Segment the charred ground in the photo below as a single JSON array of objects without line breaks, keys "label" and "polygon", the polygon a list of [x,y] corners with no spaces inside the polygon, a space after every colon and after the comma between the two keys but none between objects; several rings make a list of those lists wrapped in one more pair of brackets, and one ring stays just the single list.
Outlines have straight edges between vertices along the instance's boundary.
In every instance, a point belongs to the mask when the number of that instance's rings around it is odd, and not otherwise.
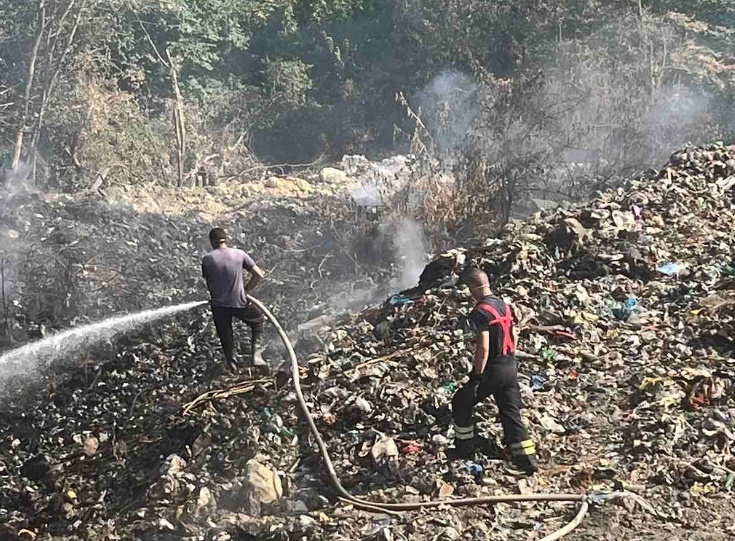
[{"label": "charred ground", "polygon": [[[317,333],[317,337],[301,343],[302,376],[310,406],[346,487],[379,502],[529,491],[606,493],[619,483],[635,486],[646,505],[600,504],[571,539],[729,539],[732,535],[735,424],[734,350],[735,148],[716,146],[680,151],[653,179],[633,181],[579,209],[543,213],[508,225],[496,238],[445,254],[428,266],[418,287]],[[272,381],[227,377],[207,382],[203,374],[219,350],[207,313],[199,310],[142,330],[88,353],[63,369],[52,369],[42,384],[13,388],[3,398],[0,426],[0,531],[5,538],[70,539],[474,539],[539,538],[560,526],[574,511],[565,505],[499,505],[492,508],[450,508],[395,516],[369,514],[339,505],[328,486],[289,387],[274,389]],[[466,373],[467,345],[453,325],[453,315],[470,307],[469,295],[453,287],[458,269],[471,262],[490,270],[495,290],[513,300],[520,320],[525,413],[545,470],[534,480],[519,480],[505,473],[502,461],[482,460],[484,476],[474,478],[464,464],[446,461],[451,391]],[[99,254],[110,239],[107,264],[115,257],[130,264],[128,302],[183,300],[197,295],[198,253],[192,242],[210,222],[199,215],[157,216],[86,202],[32,198],[5,211],[8,228],[21,232],[31,216],[65,212],[64,219],[91,227],[85,240],[65,239],[64,247]],[[333,273],[347,278],[344,262],[322,263],[334,244],[310,244],[325,219],[316,206],[287,211],[289,203],[269,209],[267,204],[242,215],[241,229],[257,239],[256,218],[268,220],[266,246],[282,235],[298,241],[298,249],[253,246],[273,265],[274,284],[260,294],[291,326],[311,318],[303,273],[319,274],[334,263]],[[497,436],[494,405],[488,403],[479,410],[480,426]],[[295,212],[304,223],[295,230],[291,219],[279,230],[277,215]],[[165,241],[150,252],[150,230]],[[169,266],[144,261],[165,253]],[[61,230],[54,217],[41,231]],[[192,402],[211,389],[225,392]],[[97,209],[94,220],[80,217]],[[99,305],[99,314],[116,307]]]}]

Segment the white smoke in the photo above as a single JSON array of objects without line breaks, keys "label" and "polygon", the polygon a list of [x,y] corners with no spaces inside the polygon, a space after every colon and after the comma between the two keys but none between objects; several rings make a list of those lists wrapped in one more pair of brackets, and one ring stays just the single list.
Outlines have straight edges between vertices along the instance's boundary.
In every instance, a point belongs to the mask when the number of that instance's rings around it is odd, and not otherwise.
[{"label": "white smoke", "polygon": [[9,168],[0,171],[0,178],[3,182],[3,187],[5,192],[11,195],[26,194],[33,194],[38,193],[38,189],[34,186],[30,176],[30,167],[22,161],[17,170]]},{"label": "white smoke", "polygon": [[672,149],[681,148],[691,139],[696,137],[708,136],[711,130],[713,109],[711,96],[702,91],[680,85],[660,88],[651,107],[643,119],[643,124],[649,145],[652,149],[660,151],[654,158],[659,161],[664,160]]},{"label": "white smoke", "polygon": [[478,87],[471,77],[456,71],[445,71],[436,76],[417,96],[421,116],[442,153],[449,153],[462,149],[466,144],[473,124],[480,113]]},{"label": "white smoke", "polygon": [[395,253],[395,258],[398,274],[393,280],[391,285],[394,289],[403,290],[415,286],[428,260],[427,253],[427,242],[421,225],[413,219],[407,218],[402,218],[398,221],[396,231],[393,241]]},{"label": "white smoke", "polygon": [[351,196],[354,202],[358,205],[365,208],[372,208],[381,207],[382,199],[380,192],[380,187],[376,184],[372,184],[370,185],[362,185],[352,191]]}]

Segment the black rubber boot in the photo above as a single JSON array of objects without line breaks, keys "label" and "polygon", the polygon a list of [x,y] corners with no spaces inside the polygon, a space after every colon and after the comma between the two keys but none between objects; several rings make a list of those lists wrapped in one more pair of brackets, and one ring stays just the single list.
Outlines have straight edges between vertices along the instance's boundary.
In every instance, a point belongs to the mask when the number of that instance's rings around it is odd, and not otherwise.
[{"label": "black rubber boot", "polygon": [[252,370],[252,374],[255,376],[270,376],[270,367],[266,361],[263,358],[260,346],[261,336],[260,334],[253,334],[251,341],[251,349],[248,361],[249,361],[248,365]]},{"label": "black rubber boot", "polygon": [[528,455],[521,457],[511,457],[511,461],[514,467],[518,469],[526,475],[530,476],[538,472],[538,463],[535,455]]},{"label": "black rubber boot", "polygon": [[447,449],[447,455],[450,460],[476,460],[476,452],[474,440],[455,440],[455,445],[454,449]]}]

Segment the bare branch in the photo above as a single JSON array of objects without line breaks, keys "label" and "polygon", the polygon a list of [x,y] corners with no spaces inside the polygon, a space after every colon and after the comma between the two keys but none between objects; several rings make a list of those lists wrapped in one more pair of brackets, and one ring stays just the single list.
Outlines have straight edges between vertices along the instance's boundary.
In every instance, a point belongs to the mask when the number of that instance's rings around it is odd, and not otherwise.
[{"label": "bare branch", "polygon": [[171,65],[169,64],[163,59],[145,26],[136,13],[136,18],[148,41],[156,55],[160,63],[171,70]]},{"label": "bare branch", "polygon": [[29,65],[24,94],[24,107],[19,128],[16,137],[15,150],[12,165],[13,171],[18,171],[21,161],[23,146],[24,133],[27,128],[26,125],[28,121],[31,101],[31,94],[35,79],[36,64],[38,59],[38,54],[40,46],[46,27],[46,0],[39,0],[38,9],[36,32],[35,38],[29,61]]}]

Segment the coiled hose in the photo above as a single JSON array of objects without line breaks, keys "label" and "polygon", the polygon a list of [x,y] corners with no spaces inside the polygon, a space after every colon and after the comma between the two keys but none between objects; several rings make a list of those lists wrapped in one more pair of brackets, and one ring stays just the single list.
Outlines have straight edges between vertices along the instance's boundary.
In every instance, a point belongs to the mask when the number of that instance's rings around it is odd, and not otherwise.
[{"label": "coiled hose", "polygon": [[581,523],[588,511],[589,506],[586,496],[579,494],[536,494],[490,496],[408,503],[385,503],[365,501],[350,494],[342,485],[330,457],[325,443],[319,432],[308,408],[301,389],[298,361],[292,345],[286,333],[277,320],[266,306],[252,296],[248,296],[249,300],[257,306],[274,326],[287,350],[290,361],[294,387],[299,405],[309,427],[310,431],[316,442],[333,486],[339,494],[341,499],[357,508],[377,512],[386,512],[391,513],[443,506],[457,506],[488,505],[511,502],[550,501],[579,502],[578,511],[574,519],[560,529],[541,539],[540,541],[556,541],[572,531]]}]

